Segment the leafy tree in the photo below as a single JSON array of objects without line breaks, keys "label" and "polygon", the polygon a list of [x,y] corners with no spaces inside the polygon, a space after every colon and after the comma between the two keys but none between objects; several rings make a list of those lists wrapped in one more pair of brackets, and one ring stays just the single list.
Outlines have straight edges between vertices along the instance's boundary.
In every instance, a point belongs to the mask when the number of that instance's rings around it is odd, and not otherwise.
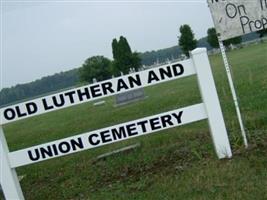
[{"label": "leafy tree", "polygon": [[211,47],[215,48],[219,48],[219,44],[217,36],[216,29],[214,28],[209,28],[207,31],[207,40]]},{"label": "leafy tree", "polygon": [[235,45],[240,44],[242,41],[242,37],[240,36],[235,37],[224,41],[223,42],[223,43],[227,48],[230,44]]},{"label": "leafy tree", "polygon": [[118,42],[117,39],[113,39],[112,43],[112,47],[113,57],[114,60],[112,64],[112,70],[115,75],[119,75],[121,71],[122,72],[125,74],[127,74],[129,72],[130,68],[134,68],[136,70],[140,68],[141,64],[141,60],[138,53],[134,52],[133,54],[130,47],[130,46],[126,38],[122,36],[121,35]]},{"label": "leafy tree", "polygon": [[118,49],[118,43],[117,39],[113,39],[112,44],[112,51],[114,60],[117,60],[119,56]]},{"label": "leafy tree", "polygon": [[267,27],[266,29],[262,29],[262,30],[256,32],[259,34],[259,38],[263,38],[265,34],[266,36],[267,34]]},{"label": "leafy tree", "polygon": [[94,56],[87,59],[82,66],[79,71],[79,76],[81,81],[90,82],[91,82],[93,78],[95,78],[99,81],[105,80],[109,78],[111,73],[110,74],[111,61],[103,56]]},{"label": "leafy tree", "polygon": [[[214,28],[209,28],[207,31],[208,37],[207,35],[207,40],[210,45],[214,48],[218,48],[219,46],[219,42],[217,36],[216,29]],[[223,43],[227,48],[230,44],[237,45],[235,44],[240,44],[242,42],[242,38],[243,37],[240,36],[236,37],[223,41]]]},{"label": "leafy tree", "polygon": [[180,33],[181,35],[179,39],[179,45],[180,45],[182,50],[185,55],[189,56],[189,51],[190,51],[196,48],[197,44],[197,40],[194,38],[194,34],[190,26],[186,24],[181,26],[180,27]]}]

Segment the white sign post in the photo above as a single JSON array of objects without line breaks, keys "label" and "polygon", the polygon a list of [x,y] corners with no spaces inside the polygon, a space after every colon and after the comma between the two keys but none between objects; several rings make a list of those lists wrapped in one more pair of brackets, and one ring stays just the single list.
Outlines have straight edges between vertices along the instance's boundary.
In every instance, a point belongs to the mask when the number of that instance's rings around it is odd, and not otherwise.
[{"label": "white sign post", "polygon": [[231,150],[226,129],[218,97],[215,84],[209,62],[207,54],[207,50],[202,48],[198,48],[191,52],[191,56],[194,63],[197,74],[198,81],[202,98],[205,104],[206,110],[208,116],[208,120],[211,131],[213,141],[216,151],[218,158],[231,157],[232,155]]},{"label": "white sign post", "polygon": [[203,102],[201,103],[147,117],[85,133],[43,144],[12,152],[9,152],[2,129],[0,133],[1,145],[1,183],[6,200],[13,199],[20,200],[24,198],[16,175],[15,168],[74,153],[90,149],[144,135],[190,123],[201,120],[208,119],[211,135],[216,153],[219,159],[232,157],[232,154],[220,105],[208,58],[206,49],[200,48],[191,52],[191,59],[184,61],[165,65],[155,68],[139,72],[113,79],[73,89],[11,106],[1,109],[1,125],[11,122],[78,104],[136,89],[196,74]]},{"label": "white sign post", "polygon": [[4,134],[1,124],[0,127],[0,156],[1,162],[0,170],[1,176],[0,181],[2,189],[7,200],[24,200],[23,194],[21,189],[17,175],[15,170],[16,169],[11,167],[10,162],[8,156],[9,151],[8,148]]}]

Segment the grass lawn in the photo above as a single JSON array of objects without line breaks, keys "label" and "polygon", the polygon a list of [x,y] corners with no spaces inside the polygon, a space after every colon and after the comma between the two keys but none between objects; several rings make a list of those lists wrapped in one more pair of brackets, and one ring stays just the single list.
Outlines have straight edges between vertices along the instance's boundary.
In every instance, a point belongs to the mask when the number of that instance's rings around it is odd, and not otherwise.
[{"label": "grass lawn", "polygon": [[[220,55],[209,56],[223,112],[234,155],[232,159],[218,160],[215,155],[206,120],[114,144],[23,167],[17,168],[18,175],[27,175],[21,182],[22,189],[27,200],[70,199],[97,199],[101,200],[148,199],[198,199],[267,199],[267,42],[228,52],[228,56],[233,69],[234,80],[240,101],[240,106],[248,136],[250,146],[248,150],[244,149],[240,132],[225,72]],[[105,99],[107,104],[100,106],[93,106],[93,103],[87,103],[9,124],[4,126],[4,129],[11,152],[12,151],[97,129],[140,118],[201,102],[196,77],[192,76],[186,78],[146,88],[144,93],[149,97],[144,100],[120,107],[114,107],[114,97]],[[95,158],[99,155],[138,142],[142,145],[138,148],[129,152],[120,153],[95,162]]]}]

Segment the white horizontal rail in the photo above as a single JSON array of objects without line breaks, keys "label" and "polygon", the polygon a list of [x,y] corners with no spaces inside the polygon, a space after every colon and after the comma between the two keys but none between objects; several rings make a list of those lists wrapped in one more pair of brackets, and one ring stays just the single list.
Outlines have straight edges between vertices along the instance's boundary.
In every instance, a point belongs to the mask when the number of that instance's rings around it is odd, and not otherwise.
[{"label": "white horizontal rail", "polygon": [[132,90],[157,84],[165,82],[192,75],[196,73],[191,59],[183,61],[165,65],[151,69],[146,70],[104,81],[93,84],[80,87],[61,92],[47,96],[28,101],[14,105],[6,107],[0,109],[0,116],[1,120],[0,125],[6,124],[12,122],[22,119],[61,109],[87,102],[106,97]]},{"label": "white horizontal rail", "polygon": [[132,121],[97,130],[82,134],[51,142],[16,151],[9,153],[9,158],[11,167],[13,168],[34,163],[70,154],[85,150],[90,149],[136,137],[171,128],[197,121],[202,120],[207,118],[207,116],[203,102],[195,105],[182,108],[155,115]]}]

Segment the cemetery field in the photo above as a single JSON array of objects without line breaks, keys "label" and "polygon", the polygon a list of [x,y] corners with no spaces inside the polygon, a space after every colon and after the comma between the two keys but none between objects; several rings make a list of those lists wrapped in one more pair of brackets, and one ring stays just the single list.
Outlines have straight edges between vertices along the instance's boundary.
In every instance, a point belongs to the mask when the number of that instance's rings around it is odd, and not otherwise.
[{"label": "cemetery field", "polygon": [[[233,152],[233,159],[218,160],[215,154],[206,120],[159,132],[121,142],[26,166],[17,168],[17,174],[25,176],[21,183],[22,189],[27,200],[68,199],[97,199],[101,200],[152,199],[168,200],[177,199],[214,199],[218,200],[233,199],[267,199],[267,42],[228,52],[228,56],[233,70],[234,80],[240,101],[240,105],[249,141],[249,149],[245,150],[243,144],[222,60],[221,55],[209,56]],[[95,106],[91,103],[87,103],[9,124],[3,126],[11,152],[13,151],[101,128],[187,106],[201,102],[196,76],[189,77],[145,88],[146,99],[126,105],[115,107],[115,97],[105,98],[105,105]],[[141,145],[133,150],[116,154],[103,159],[97,160],[97,156],[136,143]]]}]

